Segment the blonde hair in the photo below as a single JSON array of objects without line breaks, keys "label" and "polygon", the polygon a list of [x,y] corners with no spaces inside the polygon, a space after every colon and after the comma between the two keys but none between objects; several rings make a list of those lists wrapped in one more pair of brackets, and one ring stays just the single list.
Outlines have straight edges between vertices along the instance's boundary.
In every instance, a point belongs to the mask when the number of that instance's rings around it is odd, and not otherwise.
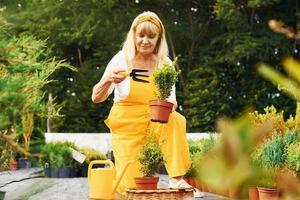
[{"label": "blonde hair", "polygon": [[160,66],[165,62],[167,61],[169,53],[168,50],[168,46],[166,41],[165,30],[163,25],[161,21],[158,16],[154,13],[149,11],[142,13],[135,18],[127,35],[127,37],[123,45],[122,49],[128,62],[132,61],[136,54],[135,40],[136,26],[141,25],[142,30],[145,30],[147,34],[148,33],[158,33],[159,35],[158,42],[157,40],[157,45],[154,50],[154,54],[156,54],[158,58],[158,66]]}]

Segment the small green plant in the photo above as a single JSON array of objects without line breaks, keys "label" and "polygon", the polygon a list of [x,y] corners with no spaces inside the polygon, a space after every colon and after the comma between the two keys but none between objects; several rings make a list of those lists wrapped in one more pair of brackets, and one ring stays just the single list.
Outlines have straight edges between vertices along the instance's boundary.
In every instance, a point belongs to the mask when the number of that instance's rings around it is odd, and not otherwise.
[{"label": "small green plant", "polygon": [[264,162],[264,164],[269,165],[275,167],[282,167],[284,164],[286,160],[287,152],[288,147],[292,144],[297,142],[298,140],[298,133],[295,131],[291,131],[289,132],[283,136],[279,134],[275,134],[273,138],[272,139],[268,139],[266,143],[262,146],[261,153],[260,151],[261,155],[262,162]]},{"label": "small green plant", "polygon": [[8,169],[9,167],[9,162],[14,160],[15,159],[14,152],[11,146],[10,146],[4,141],[0,139],[0,168],[4,169]]},{"label": "small green plant", "polygon": [[201,157],[213,147],[215,143],[215,139],[211,134],[210,137],[206,139],[192,140],[188,140],[189,149],[191,162],[191,165],[189,169],[185,175],[185,177],[194,177],[196,176],[197,166],[200,165],[199,161]]},{"label": "small green plant", "polygon": [[159,145],[156,141],[154,137],[150,136],[147,136],[146,142],[141,149],[140,153],[138,157],[138,160],[141,164],[141,171],[145,178],[146,177],[151,177],[155,175],[155,173],[159,172],[161,168],[165,162],[161,149]]},{"label": "small green plant", "polygon": [[45,162],[49,163],[52,168],[69,167],[77,167],[78,165],[77,161],[76,161],[72,158],[72,154],[70,148],[68,147],[72,147],[73,149],[77,149],[77,148],[74,143],[66,142],[50,142],[52,143],[47,143],[42,149],[43,159],[42,157],[42,162],[45,163]]},{"label": "small green plant", "polygon": [[264,145],[261,154],[262,161],[267,165],[269,165],[273,167],[278,166],[276,167],[282,166],[285,161],[285,149],[286,147],[282,136],[278,135],[277,135],[273,138],[275,139],[268,140]]},{"label": "small green plant", "polygon": [[287,146],[288,148],[288,145],[292,144],[298,141],[299,137],[299,135],[298,131],[294,130],[290,130],[287,134],[285,134],[283,138],[284,142]]},{"label": "small green plant", "polygon": [[295,143],[289,146],[287,150],[287,154],[286,163],[288,166],[290,168],[298,173],[300,173],[300,143],[298,142],[299,143]]},{"label": "small green plant", "polygon": [[262,166],[261,171],[259,177],[259,179],[257,179],[257,185],[258,187],[271,188],[276,188],[277,186],[276,176],[278,169],[278,168],[266,165],[264,166]]},{"label": "small green plant", "polygon": [[155,95],[159,98],[157,99],[163,100],[167,99],[170,95],[172,90],[172,86],[176,83],[178,76],[179,73],[175,71],[175,66],[177,59],[176,59],[171,63],[167,63],[169,62],[164,63],[162,67],[158,69],[154,72],[154,81],[156,86],[158,90],[158,94]]},{"label": "small green plant", "polygon": [[91,161],[96,160],[105,160],[107,159],[105,155],[102,153],[92,148],[86,147],[80,149],[80,152],[86,156],[85,161],[88,165]]}]

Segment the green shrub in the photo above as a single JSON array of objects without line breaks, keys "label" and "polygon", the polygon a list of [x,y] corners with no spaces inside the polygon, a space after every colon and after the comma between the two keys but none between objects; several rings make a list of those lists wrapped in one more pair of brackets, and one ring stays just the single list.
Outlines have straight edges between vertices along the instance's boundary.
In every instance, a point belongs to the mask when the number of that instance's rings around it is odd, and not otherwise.
[{"label": "green shrub", "polygon": [[9,145],[4,141],[1,139],[0,140],[0,168],[4,169],[8,169],[9,167],[9,162],[15,159],[15,153],[10,145]]},{"label": "green shrub", "polygon": [[286,158],[285,151],[286,147],[282,136],[278,135],[273,139],[269,139],[264,145],[261,154],[261,158],[263,163],[265,163],[265,164],[273,167],[278,166],[278,167],[283,165],[285,161],[285,156]]},{"label": "green shrub", "polygon": [[74,143],[68,142],[51,142],[49,143],[48,143],[43,147],[41,152],[43,155],[42,161],[43,163],[48,162],[52,168],[69,167],[75,167],[79,166],[79,163],[72,158],[72,154],[70,148],[71,147],[77,150],[78,149]]},{"label": "green shrub", "polygon": [[272,188],[276,188],[277,186],[276,178],[276,174],[278,170],[278,168],[267,165],[266,165],[262,167],[260,172],[258,173],[260,174],[258,179],[256,181],[257,186],[259,187]]},{"label": "green shrub", "polygon": [[287,146],[294,143],[298,141],[299,137],[299,133],[295,130],[291,130],[293,131],[289,131],[286,135],[285,133],[283,140],[284,138],[284,142]]},{"label": "green shrub", "polygon": [[85,161],[88,165],[91,161],[96,160],[105,160],[107,159],[105,155],[102,153],[92,148],[86,147],[82,148],[79,151],[86,156]]},{"label": "green shrub", "polygon": [[178,75],[178,72],[176,72],[175,67],[175,66],[176,58],[175,61],[171,64],[166,62],[161,68],[157,69],[154,73],[154,80],[155,84],[158,89],[159,94],[157,94],[155,95],[159,98],[157,99],[163,100],[167,99],[170,95],[171,94],[172,86],[176,83]]},{"label": "green shrub", "polygon": [[266,164],[275,167],[279,167],[283,166],[286,160],[287,152],[288,147],[292,144],[298,141],[298,132],[294,131],[290,131],[283,136],[279,134],[275,134],[273,138],[268,140],[267,141],[263,146],[260,153],[261,153],[261,158],[264,164]]},{"label": "green shrub", "polygon": [[189,169],[185,175],[185,177],[195,177],[196,175],[197,165],[201,164],[199,163],[198,163],[202,155],[209,151],[215,144],[215,139],[211,134],[210,137],[206,139],[190,140],[188,140],[189,149],[190,155],[191,165]]},{"label": "green shrub", "polygon": [[293,169],[294,170],[299,173],[300,171],[300,142],[299,142],[290,145],[287,150],[287,155],[286,162],[289,168]]},{"label": "green shrub", "polygon": [[140,153],[138,157],[138,160],[141,164],[141,171],[145,178],[146,177],[150,177],[155,175],[155,173],[159,172],[165,161],[160,147],[153,137],[149,136],[148,135],[146,142],[142,147]]}]

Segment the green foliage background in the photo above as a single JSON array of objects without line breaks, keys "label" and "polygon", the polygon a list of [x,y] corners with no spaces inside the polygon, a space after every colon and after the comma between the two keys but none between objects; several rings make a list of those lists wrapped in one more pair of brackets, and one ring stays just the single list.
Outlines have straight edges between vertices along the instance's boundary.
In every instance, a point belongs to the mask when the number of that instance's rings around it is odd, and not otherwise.
[{"label": "green foliage background", "polygon": [[213,0],[191,0],[187,1],[177,0],[87,0],[83,1],[63,0],[23,0],[17,1],[1,0],[0,4],[2,19],[11,23],[17,35],[27,33],[41,39],[47,39],[47,46],[51,51],[51,55],[65,59],[78,69],[77,73],[63,69],[56,72],[54,76],[59,81],[49,87],[46,92],[52,92],[56,99],[56,103],[62,103],[64,107],[61,112],[66,117],[55,122],[55,132],[108,132],[103,122],[109,111],[112,101],[112,97],[104,103],[95,106],[90,99],[92,87],[100,78],[107,64],[114,54],[119,50],[135,16],[143,11],[148,10],[156,12],[165,24],[171,57],[179,57],[178,67],[181,71],[177,88],[177,98],[179,105],[179,111],[185,115],[189,132],[195,131],[200,132],[214,130],[215,120],[221,116],[236,117],[246,108],[250,106],[261,112],[265,106],[273,104],[278,110],[284,110],[286,115],[294,114],[295,104],[290,98],[283,94],[257,74],[255,66],[258,62],[263,61],[279,68],[278,64],[285,55],[299,56],[299,45],[296,41],[287,39],[282,35],[272,32],[267,25],[268,20],[273,19],[281,20],[287,25],[299,30],[299,3],[295,0]]}]

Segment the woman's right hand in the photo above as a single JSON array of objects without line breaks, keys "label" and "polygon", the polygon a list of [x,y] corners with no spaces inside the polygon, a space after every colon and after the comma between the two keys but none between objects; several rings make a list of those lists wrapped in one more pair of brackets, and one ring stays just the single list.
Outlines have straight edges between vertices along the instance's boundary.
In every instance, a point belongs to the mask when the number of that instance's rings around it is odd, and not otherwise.
[{"label": "woman's right hand", "polygon": [[111,82],[115,84],[117,84],[123,81],[128,75],[128,73],[126,71],[122,70],[118,70],[114,72],[113,72],[110,77],[109,80]]}]

